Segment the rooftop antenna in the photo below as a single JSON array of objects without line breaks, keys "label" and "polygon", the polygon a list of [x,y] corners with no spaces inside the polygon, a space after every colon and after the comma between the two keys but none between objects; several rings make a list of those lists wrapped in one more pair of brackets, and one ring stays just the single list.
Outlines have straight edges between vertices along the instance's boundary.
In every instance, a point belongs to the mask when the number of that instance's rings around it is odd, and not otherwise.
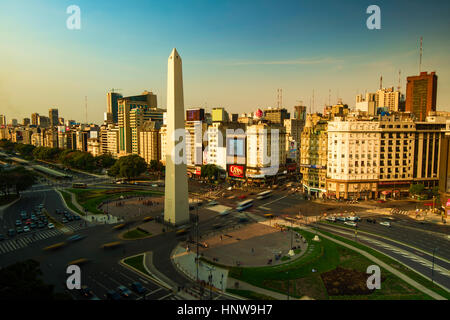
[{"label": "rooftop antenna", "polygon": [[419,68],[419,75],[421,72],[422,63],[423,49],[423,37],[421,37],[420,40],[420,53]]},{"label": "rooftop antenna", "polygon": [[397,89],[400,93],[401,89],[401,70],[399,70],[399,74],[398,85]]},{"label": "rooftop antenna", "polygon": [[312,102],[312,107],[314,111],[315,109],[315,97],[314,90],[313,88]]},{"label": "rooftop antenna", "polygon": [[382,86],[383,78],[381,75],[380,80],[380,90],[382,90]]},{"label": "rooftop antenna", "polygon": [[87,103],[87,96],[85,96],[85,110],[86,124],[88,124],[88,120],[86,119],[88,119],[87,112],[88,108]]},{"label": "rooftop antenna", "polygon": [[331,89],[329,89],[329,95],[328,99],[329,97],[328,101],[328,105],[331,105]]}]

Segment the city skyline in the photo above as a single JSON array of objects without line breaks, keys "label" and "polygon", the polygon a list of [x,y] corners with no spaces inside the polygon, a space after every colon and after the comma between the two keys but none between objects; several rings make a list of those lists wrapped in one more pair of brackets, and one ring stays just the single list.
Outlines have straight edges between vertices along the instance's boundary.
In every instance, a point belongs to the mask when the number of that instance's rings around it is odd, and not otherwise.
[{"label": "city skyline", "polygon": [[[278,5],[267,0],[256,6],[251,2],[240,3],[238,12],[234,7],[235,2],[209,3],[203,0],[174,5],[159,2],[122,7],[119,0],[108,5],[110,10],[103,10],[104,2],[90,3],[82,0],[77,3],[81,11],[81,30],[68,30],[65,23],[68,16],[66,9],[71,3],[63,1],[57,5],[32,1],[26,5],[12,2],[3,3],[1,13],[10,11],[10,15],[1,14],[3,24],[10,27],[14,21],[21,20],[13,35],[8,33],[1,34],[8,40],[2,43],[2,69],[6,71],[0,79],[0,104],[7,119],[29,117],[32,112],[44,113],[55,106],[66,119],[85,121],[85,96],[88,96],[88,122],[101,123],[106,109],[106,93],[112,88],[121,88],[122,95],[127,96],[147,90],[154,92],[158,97],[159,107],[166,108],[166,80],[164,68],[167,52],[176,46],[185,58],[186,107],[223,107],[232,113],[249,112],[277,104],[277,88],[283,88],[283,104],[289,111],[302,100],[311,112],[321,111],[327,102],[336,103],[339,97],[353,108],[356,94],[375,91],[383,75],[383,87],[397,87],[400,69],[402,93],[406,93],[406,77],[419,74],[419,38],[424,36],[424,52],[422,71],[436,71],[439,78],[437,110],[450,111],[450,69],[445,54],[450,48],[445,40],[449,22],[444,13],[449,3],[435,1],[425,7],[417,1],[380,2],[382,30],[368,30],[365,25],[367,3],[352,1],[344,5],[324,0],[321,4],[285,2]],[[119,22],[121,14],[132,14],[138,22],[130,25]],[[432,26],[426,23],[427,17],[434,20]],[[330,21],[330,14],[340,19]],[[189,15],[190,19],[181,19],[183,14]],[[139,43],[138,49],[134,49],[133,43]],[[314,108],[311,104],[314,89]]]}]

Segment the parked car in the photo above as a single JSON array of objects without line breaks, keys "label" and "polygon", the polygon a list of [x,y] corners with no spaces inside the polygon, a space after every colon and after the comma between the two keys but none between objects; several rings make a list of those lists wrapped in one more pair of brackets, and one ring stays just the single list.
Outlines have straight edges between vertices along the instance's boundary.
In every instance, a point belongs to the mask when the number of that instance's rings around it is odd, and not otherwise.
[{"label": "parked car", "polygon": [[391,227],[391,226],[390,222],[384,221],[383,221],[379,223],[381,224],[379,225],[388,226],[386,227]]},{"label": "parked car", "polygon": [[346,221],[345,223],[344,221],[344,224],[354,227],[355,227],[358,225],[354,222],[350,221]]},{"label": "parked car", "polygon": [[55,227],[53,223],[49,223],[48,225],[48,229],[54,229]]},{"label": "parked car", "polygon": [[121,300],[121,298],[120,294],[113,290],[109,290],[106,295],[107,299],[110,300]]},{"label": "parked car", "polygon": [[147,292],[146,288],[144,288],[140,282],[135,282],[131,284],[131,289],[137,293],[140,294],[145,294]]},{"label": "parked car", "polygon": [[122,285],[118,287],[117,290],[121,295],[125,297],[129,297],[131,295],[131,291],[127,288],[124,286]]}]

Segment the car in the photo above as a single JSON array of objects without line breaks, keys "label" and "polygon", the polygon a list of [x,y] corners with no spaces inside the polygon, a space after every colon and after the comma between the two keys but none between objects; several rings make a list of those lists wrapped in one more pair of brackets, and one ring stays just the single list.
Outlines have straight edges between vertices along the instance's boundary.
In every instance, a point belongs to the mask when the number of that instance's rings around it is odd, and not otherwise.
[{"label": "car", "polygon": [[229,209],[227,209],[219,213],[220,216],[225,216],[230,214],[231,212],[231,210]]},{"label": "car", "polygon": [[21,233],[25,232],[24,231],[22,227],[17,227],[16,230],[18,234]]},{"label": "car", "polygon": [[83,296],[88,297],[90,297],[94,295],[92,290],[88,287],[84,285],[80,290],[80,292]]},{"label": "car", "polygon": [[23,229],[24,232],[30,232],[30,227],[29,226],[25,226]]},{"label": "car", "polygon": [[86,236],[78,234],[72,236],[68,238],[67,237],[67,241],[72,242],[78,241],[84,239]]},{"label": "car", "polygon": [[16,220],[15,225],[17,226],[21,226],[22,224],[23,223],[19,220]]},{"label": "car", "polygon": [[348,221],[354,221],[352,222],[356,221],[360,221],[361,219],[357,216],[350,216],[345,219]]},{"label": "car", "polygon": [[33,229],[37,227],[37,224],[33,222],[34,223],[31,223],[29,227],[32,229]]},{"label": "car", "polygon": [[346,220],[346,218],[344,217],[337,217],[336,220],[338,221],[345,222]]},{"label": "car", "polygon": [[53,223],[49,223],[47,227],[49,228],[47,229],[54,229],[55,227]]},{"label": "car", "polygon": [[69,221],[73,221],[74,220],[73,216],[69,216],[71,215],[67,216],[67,220]]},{"label": "car", "polygon": [[158,184],[152,184],[152,187],[158,187]]},{"label": "car", "polygon": [[358,225],[354,222],[350,221],[346,221],[345,223],[344,221],[344,224],[354,227],[355,227]]},{"label": "car", "polygon": [[139,282],[133,282],[131,285],[131,289],[137,293],[140,294],[145,294],[147,291],[145,287],[143,287],[143,285]]},{"label": "car", "polygon": [[379,225],[388,226],[386,227],[391,227],[391,226],[390,222],[384,221],[383,221],[379,223],[381,224]]},{"label": "car", "polygon": [[367,218],[366,221],[369,223],[376,223],[376,219]]},{"label": "car", "polygon": [[109,290],[106,295],[107,299],[110,300],[121,300],[121,298],[120,294],[113,290]]},{"label": "car", "polygon": [[9,229],[8,231],[8,235],[9,237],[13,237],[16,233],[17,232],[13,229]]},{"label": "car", "polygon": [[208,206],[213,206],[218,205],[218,202],[214,200],[212,202],[211,200],[208,204]]},{"label": "car", "polygon": [[125,297],[129,297],[132,294],[130,290],[124,286],[122,285],[118,287],[117,290],[121,295]]},{"label": "car", "polygon": [[327,217],[326,220],[332,222],[336,222],[336,218],[334,217]]},{"label": "car", "polygon": [[80,216],[76,215],[73,216],[74,220],[81,220]]},{"label": "car", "polygon": [[39,222],[37,226],[39,229],[40,227],[40,229],[45,227],[45,224],[43,222]]},{"label": "car", "polygon": [[63,218],[62,221],[62,223],[68,223],[68,220],[65,218]]}]

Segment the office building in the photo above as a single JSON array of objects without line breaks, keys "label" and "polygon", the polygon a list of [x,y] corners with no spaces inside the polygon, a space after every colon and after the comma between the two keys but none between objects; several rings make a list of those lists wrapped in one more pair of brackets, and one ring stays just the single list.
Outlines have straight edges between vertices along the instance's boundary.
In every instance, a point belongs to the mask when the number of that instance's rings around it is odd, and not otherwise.
[{"label": "office building", "polygon": [[429,74],[426,72],[421,72],[419,76],[413,76],[407,77],[406,100],[405,111],[413,113],[418,121],[425,121],[426,118],[429,112],[436,111],[437,82],[437,76],[434,71]]},{"label": "office building", "polygon": [[160,161],[161,149],[161,136],[159,132],[161,127],[162,123],[161,121],[145,121],[139,128],[139,154],[149,165],[152,160],[156,161]]},{"label": "office building", "polygon": [[113,124],[114,123],[118,123],[118,100],[124,97],[120,94],[113,91],[107,93],[107,114],[108,112],[111,116]]},{"label": "office building", "polygon": [[51,127],[55,127],[59,125],[58,109],[54,108],[53,109],[49,109],[49,115],[50,125]]}]

